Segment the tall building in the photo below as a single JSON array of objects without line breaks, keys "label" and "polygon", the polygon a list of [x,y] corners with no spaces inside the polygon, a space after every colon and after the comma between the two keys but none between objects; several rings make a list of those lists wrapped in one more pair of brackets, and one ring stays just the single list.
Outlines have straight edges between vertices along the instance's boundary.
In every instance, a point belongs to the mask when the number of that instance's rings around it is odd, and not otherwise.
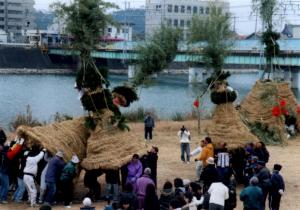
[{"label": "tall building", "polygon": [[[206,17],[209,15],[212,2],[216,1],[210,0],[146,0],[146,18],[145,22],[146,22],[145,28],[146,34],[146,38],[152,35],[161,25],[165,25],[174,27],[178,27],[182,29],[184,33],[184,38],[188,37],[187,36],[189,26],[190,27],[193,16],[201,16]],[[225,0],[218,0],[215,6],[222,8],[224,13],[229,13],[229,2]]]},{"label": "tall building", "polygon": [[17,41],[22,41],[22,30],[26,30],[34,28],[35,26],[33,14],[34,14],[34,0],[0,0],[0,29],[4,30],[8,35],[8,39],[12,42]]}]

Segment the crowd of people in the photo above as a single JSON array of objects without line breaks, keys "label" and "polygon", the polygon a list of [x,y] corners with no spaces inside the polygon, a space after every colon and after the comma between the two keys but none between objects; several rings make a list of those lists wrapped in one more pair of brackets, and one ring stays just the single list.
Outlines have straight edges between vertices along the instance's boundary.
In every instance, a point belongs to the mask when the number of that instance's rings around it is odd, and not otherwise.
[{"label": "crowd of people", "polygon": [[[113,170],[91,170],[85,172],[84,184],[89,190],[84,199],[82,210],[94,210],[92,202],[100,200],[106,200],[105,210],[196,210],[200,209],[215,210],[234,210],[237,205],[237,198],[236,187],[238,182],[245,186],[238,198],[243,202],[244,210],[264,210],[268,208],[264,205],[268,202],[270,210],[279,210],[281,197],[284,193],[285,189],[283,178],[280,174],[281,165],[275,163],[272,174],[266,166],[269,160],[269,153],[264,143],[260,142],[247,144],[244,148],[229,150],[226,143],[214,144],[211,138],[207,137],[199,142],[199,146],[190,152],[191,133],[183,126],[178,133],[181,149],[181,159],[183,164],[191,164],[191,158],[195,159],[195,169],[196,179],[192,181],[177,177],[172,182],[168,180],[163,185],[163,189],[157,189],[157,174],[158,148],[153,146],[147,154],[141,157],[134,153],[132,160],[121,168]],[[75,154],[68,163],[64,163],[64,151],[59,151],[53,156],[44,148],[33,146],[29,149],[24,146],[24,139],[19,137],[7,145],[5,133],[0,131],[0,202],[4,205],[11,201],[19,203],[27,200],[31,207],[42,205],[40,209],[51,209],[52,204],[63,203],[65,208],[71,208],[73,197],[73,181],[78,174],[78,158]],[[98,177],[105,174],[105,189],[101,191],[101,186],[98,181]]]}]

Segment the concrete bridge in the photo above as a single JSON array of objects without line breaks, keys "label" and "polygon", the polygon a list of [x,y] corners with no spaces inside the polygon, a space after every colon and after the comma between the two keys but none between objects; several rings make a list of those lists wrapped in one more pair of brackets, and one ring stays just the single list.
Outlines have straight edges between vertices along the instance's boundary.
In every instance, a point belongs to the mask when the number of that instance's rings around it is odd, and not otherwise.
[{"label": "concrete bridge", "polygon": [[[266,59],[263,54],[263,47],[259,40],[244,40],[240,41],[235,41],[232,49],[225,59],[225,65],[230,68],[241,68],[239,69],[248,68],[246,69],[252,68],[261,69],[262,66],[266,64]],[[274,63],[284,71],[284,76],[287,81],[290,81],[294,88],[300,88],[300,40],[296,39],[288,39],[286,40],[280,40],[279,42],[281,50],[281,55],[273,61]],[[133,42],[120,42],[110,45],[108,45],[96,51],[92,52],[92,56],[95,58],[129,61],[130,60],[136,60],[138,55],[135,49],[141,43]],[[199,43],[191,45],[180,44],[179,49],[173,62],[184,63],[200,63],[201,67],[202,59],[201,51],[205,45],[205,43]],[[203,68],[189,68],[190,82],[195,81],[201,82],[203,79]],[[67,56],[76,55],[76,52],[67,49],[51,48],[48,53],[54,55]],[[129,77],[134,76],[134,67],[129,66],[128,73]]]}]

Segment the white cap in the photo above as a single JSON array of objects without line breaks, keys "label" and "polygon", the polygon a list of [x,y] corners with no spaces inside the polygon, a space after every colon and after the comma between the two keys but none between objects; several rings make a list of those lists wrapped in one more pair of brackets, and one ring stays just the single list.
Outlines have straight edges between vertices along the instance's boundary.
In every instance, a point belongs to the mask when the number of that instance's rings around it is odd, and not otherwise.
[{"label": "white cap", "polygon": [[56,156],[63,158],[64,156],[63,152],[62,151],[58,151],[56,154]]},{"label": "white cap", "polygon": [[84,207],[91,207],[92,203],[91,199],[87,197],[85,199],[84,197],[83,203]]},{"label": "white cap", "polygon": [[79,163],[80,162],[78,156],[77,155],[73,155],[71,161],[72,162],[75,164]]},{"label": "white cap", "polygon": [[207,165],[208,164],[214,165],[215,163],[214,162],[214,158],[210,157],[206,160]]}]

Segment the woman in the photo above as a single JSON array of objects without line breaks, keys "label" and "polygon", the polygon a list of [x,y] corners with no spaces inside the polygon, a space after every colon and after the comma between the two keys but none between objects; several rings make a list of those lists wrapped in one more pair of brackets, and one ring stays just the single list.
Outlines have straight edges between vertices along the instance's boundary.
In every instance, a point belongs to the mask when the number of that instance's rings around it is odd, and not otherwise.
[{"label": "woman", "polygon": [[[186,126],[182,126],[182,128],[178,131],[178,135],[180,139],[181,151],[181,159],[184,164],[187,160],[188,165],[190,162],[190,132],[184,127]],[[186,160],[185,157],[185,153],[186,155]]]},{"label": "woman", "polygon": [[142,164],[139,159],[139,155],[138,154],[134,154],[131,161],[127,167],[128,171],[127,180],[126,178],[126,183],[128,183],[132,184],[134,193],[136,190],[136,183],[137,179],[141,177],[143,168],[142,165]]}]

